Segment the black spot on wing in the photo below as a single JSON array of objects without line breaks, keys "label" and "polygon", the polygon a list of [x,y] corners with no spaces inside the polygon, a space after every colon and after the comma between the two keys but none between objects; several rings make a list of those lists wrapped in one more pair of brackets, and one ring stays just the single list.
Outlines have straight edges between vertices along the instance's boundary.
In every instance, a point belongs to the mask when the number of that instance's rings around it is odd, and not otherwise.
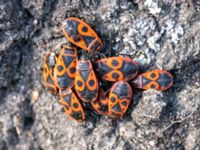
[{"label": "black spot on wing", "polygon": [[110,99],[112,103],[115,103],[116,99],[113,95]]},{"label": "black spot on wing", "polygon": [[83,115],[81,111],[78,112],[72,111],[73,112],[69,115],[72,117],[77,120],[82,120],[83,119]]},{"label": "black spot on wing", "polygon": [[70,73],[73,74],[75,73],[76,69],[73,67],[70,68]]},{"label": "black spot on wing", "polygon": [[116,60],[112,60],[112,65],[114,66],[118,66],[119,62]]},{"label": "black spot on wing", "polygon": [[77,79],[77,84],[76,82],[77,86],[81,87],[83,85],[82,81],[78,80]]},{"label": "black spot on wing", "polygon": [[151,73],[151,77],[154,78],[156,77],[156,74],[155,73]]},{"label": "black spot on wing", "polygon": [[73,102],[73,107],[77,109],[79,106],[79,105],[76,101],[74,104]]},{"label": "black spot on wing", "polygon": [[114,79],[118,79],[119,75],[118,73],[112,73],[112,78]]},{"label": "black spot on wing", "polygon": [[87,32],[88,30],[89,29],[85,26],[83,26],[82,29],[83,32]]},{"label": "black spot on wing", "polygon": [[57,70],[60,72],[64,69],[63,66],[59,65],[58,67],[57,65]]},{"label": "black spot on wing", "polygon": [[95,84],[94,80],[90,80],[89,83],[90,86],[93,86]]},{"label": "black spot on wing", "polygon": [[122,103],[123,106],[126,106],[127,104],[126,100],[125,102],[124,100]]}]

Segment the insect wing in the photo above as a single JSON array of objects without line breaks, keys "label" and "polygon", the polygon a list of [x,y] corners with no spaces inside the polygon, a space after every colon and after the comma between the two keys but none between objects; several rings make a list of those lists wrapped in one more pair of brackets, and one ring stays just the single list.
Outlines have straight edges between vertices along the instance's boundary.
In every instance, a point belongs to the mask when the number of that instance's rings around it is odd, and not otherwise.
[{"label": "insect wing", "polygon": [[63,32],[65,36],[70,42],[79,47],[90,52],[96,50],[97,50],[103,45],[102,42],[98,36],[94,31],[88,24],[81,20],[80,19],[71,17],[71,18],[66,19],[63,25]]},{"label": "insect wing", "polygon": [[68,90],[60,90],[60,98],[61,98],[60,102],[63,106],[66,114],[68,115],[70,119],[75,120],[79,122],[81,122],[85,120],[85,114],[82,106],[80,102],[76,96],[71,89],[66,89]]},{"label": "insect wing", "polygon": [[109,103],[108,101],[109,114],[112,116],[122,118],[125,113],[127,110],[129,106],[132,99],[132,89],[128,83],[129,82],[122,81],[118,81],[112,86],[109,95]]},{"label": "insect wing", "polygon": [[71,47],[65,46],[64,45],[57,59],[55,69],[55,78],[56,84],[59,88],[63,89],[66,88],[70,88],[74,86],[74,81],[76,69],[77,58],[77,53],[76,49]]},{"label": "insect wing", "polygon": [[96,101],[91,102],[92,105],[95,111],[99,114],[104,115],[108,115],[108,96],[107,98],[106,94],[103,89],[100,89],[99,92],[98,99],[94,100]]},{"label": "insect wing", "polygon": [[173,84],[173,76],[168,72],[164,70],[154,70],[147,72],[140,75],[133,81],[134,87],[141,89],[147,90],[150,89],[155,89],[161,91],[163,91],[169,89]]},{"label": "insect wing", "polygon": [[120,80],[126,81],[130,80],[136,77],[136,76],[138,72],[138,65],[136,62],[129,58],[125,57],[108,57],[110,58],[105,58],[98,60],[96,64],[97,68],[97,70],[102,78],[104,80],[116,82],[114,81],[122,81]]},{"label": "insect wing", "polygon": [[75,88],[77,95],[78,93],[79,98],[85,102],[89,102],[94,101],[97,99],[99,86],[98,83],[98,81],[94,72],[91,62],[88,60],[80,60],[77,65],[77,68],[75,80]]},{"label": "insect wing", "polygon": [[49,91],[53,94],[56,94],[57,90],[56,85],[55,87],[54,72],[55,60],[55,56],[54,54],[49,52],[50,51],[47,51],[43,59],[43,69],[44,67],[43,73],[44,85],[47,89]]}]

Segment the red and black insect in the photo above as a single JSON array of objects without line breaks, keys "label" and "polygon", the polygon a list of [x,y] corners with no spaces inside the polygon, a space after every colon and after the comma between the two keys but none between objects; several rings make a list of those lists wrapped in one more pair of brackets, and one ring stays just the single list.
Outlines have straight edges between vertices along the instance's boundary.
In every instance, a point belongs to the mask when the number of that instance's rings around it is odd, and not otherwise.
[{"label": "red and black insect", "polygon": [[[137,76],[139,70],[138,63],[131,59],[130,58],[117,56],[113,57],[108,57],[93,61],[85,56],[87,55],[80,56],[82,57],[78,62],[78,56],[76,48],[65,45],[64,44],[57,57],[54,53],[47,52],[43,59],[44,59],[44,70],[43,75],[45,88],[46,87],[51,93],[56,94],[59,90],[60,102],[63,107],[65,112],[69,117],[71,119],[81,122],[85,120],[85,115],[84,106],[92,106],[97,113],[98,114],[105,115],[117,118],[122,118],[129,107],[132,100],[132,89],[128,82],[130,82],[137,88],[146,90],[153,89],[159,90],[161,91],[169,89],[173,83],[173,77],[169,72],[162,70],[154,70],[141,74]],[[94,56],[94,51],[99,49],[103,45],[101,40],[88,24],[77,18],[69,18],[64,21],[63,30],[64,34],[69,41],[76,46],[90,52],[87,54]],[[107,95],[101,87],[105,85],[104,89],[108,88],[108,81],[115,82],[109,90],[109,95]],[[101,78],[101,82],[98,81],[95,73],[99,73],[96,75]],[[92,62],[94,62],[96,71],[94,71]],[[84,104],[85,103],[89,103],[90,105]]]},{"label": "red and black insect", "polygon": [[92,64],[90,60],[83,58],[82,57],[80,61],[79,59],[76,69],[75,86],[75,88],[76,92],[82,101],[83,100],[85,102],[91,102],[96,100],[98,96],[98,94],[99,86],[98,81],[94,72]]},{"label": "red and black insect", "polygon": [[108,109],[108,96],[107,98],[106,94],[102,88],[100,88],[99,92],[98,99],[95,99],[97,100],[91,102],[92,105],[94,109],[98,114],[103,115],[107,115],[109,114]]},{"label": "red and black insect", "polygon": [[57,56],[55,68],[54,70],[55,72],[54,76],[55,78],[55,82],[57,86],[58,87],[62,89],[65,88],[70,88],[74,86],[74,81],[76,69],[77,57],[77,52],[75,48],[70,47],[66,45],[63,45],[58,57]]},{"label": "red and black insect", "polygon": [[47,90],[53,94],[56,94],[57,90],[57,87],[55,86],[54,71],[54,67],[56,63],[55,61],[55,57],[54,53],[49,53],[51,52],[47,51],[43,59],[43,70],[44,68],[43,73],[44,85],[47,89]]},{"label": "red and black insect", "polygon": [[102,42],[98,36],[95,32],[88,24],[81,20],[80,19],[71,17],[71,18],[66,19],[63,25],[63,32],[65,36],[70,42],[79,47],[90,52],[96,50],[97,50],[103,45]]},{"label": "red and black insect", "polygon": [[127,57],[107,57],[109,58],[104,58],[99,60],[96,62],[97,68],[97,70],[99,74],[102,78],[103,80],[112,81],[122,81],[120,80],[126,81],[130,80],[136,77],[136,76],[138,72],[138,64],[134,61],[131,59]]},{"label": "red and black insect", "polygon": [[131,102],[132,98],[132,89],[129,84],[128,82],[124,81],[117,81],[112,87],[109,94],[109,100],[108,105],[109,111],[109,115],[116,117],[122,118],[125,113],[127,110]]},{"label": "red and black insect", "polygon": [[70,117],[68,118],[75,120],[79,122],[81,122],[85,120],[85,114],[82,106],[79,100],[70,88],[69,88],[65,90],[60,90],[60,99],[61,97],[60,103],[63,105],[65,113]]},{"label": "red and black insect", "polygon": [[141,89],[147,90],[150,89],[155,89],[161,91],[163,91],[169,89],[173,84],[173,79],[172,75],[168,72],[164,70],[154,70],[138,75],[136,79],[133,81],[134,87]]}]

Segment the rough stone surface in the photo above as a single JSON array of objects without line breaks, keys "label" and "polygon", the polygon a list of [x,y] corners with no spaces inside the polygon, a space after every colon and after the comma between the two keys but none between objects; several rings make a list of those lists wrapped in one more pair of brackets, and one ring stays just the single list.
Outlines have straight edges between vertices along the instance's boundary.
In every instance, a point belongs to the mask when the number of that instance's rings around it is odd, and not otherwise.
[{"label": "rough stone surface", "polygon": [[[0,149],[4,150],[9,149],[26,150],[30,149],[41,150],[86,149],[90,150],[95,149],[117,150],[140,149],[168,149],[175,150],[191,149],[198,150],[200,146],[200,28],[200,0],[194,0],[189,1],[183,0],[167,0],[163,1],[153,0],[69,0],[1,0],[0,3]],[[133,89],[133,103],[127,114],[122,120],[113,120],[109,118],[101,116],[97,116],[89,111],[86,112],[88,117],[86,122],[79,124],[68,119],[65,114],[61,112],[61,106],[57,103],[58,97],[48,94],[42,85],[42,57],[45,52],[44,48],[57,49],[61,43],[66,41],[60,29],[62,21],[68,16],[75,16],[83,19],[91,25],[102,39],[104,43],[107,55],[127,55],[139,62],[141,67],[140,71],[145,71],[156,68],[165,69],[171,72],[174,77],[174,85],[170,90],[163,92],[158,92],[153,90],[144,92],[140,90]]]}]

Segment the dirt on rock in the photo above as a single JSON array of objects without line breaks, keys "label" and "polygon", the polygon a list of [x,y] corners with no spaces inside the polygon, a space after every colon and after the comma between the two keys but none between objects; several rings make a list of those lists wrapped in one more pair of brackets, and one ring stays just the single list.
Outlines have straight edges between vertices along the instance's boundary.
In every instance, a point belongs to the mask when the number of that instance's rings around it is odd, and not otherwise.
[{"label": "dirt on rock", "polygon": [[[66,150],[70,149],[93,150],[127,150],[131,149],[142,150],[168,149],[173,150],[200,150],[200,114],[200,0],[164,0],[89,0],[1,0],[0,3],[0,150]],[[159,92],[154,90],[146,91],[138,90],[133,88],[133,103],[123,119],[116,120],[103,116],[98,116],[90,111],[85,111],[88,117],[84,123],[80,124],[69,120],[67,116],[61,111],[61,107],[58,101],[59,97],[49,94],[44,88],[42,84],[42,58],[45,52],[45,47],[54,50],[66,41],[61,30],[62,22],[68,17],[77,17],[82,19],[88,23],[98,34],[104,43],[104,49],[108,55],[127,55],[137,61],[140,65],[140,72],[146,71],[157,68],[167,70],[173,74],[174,78],[174,84],[172,88],[164,92]]]}]

